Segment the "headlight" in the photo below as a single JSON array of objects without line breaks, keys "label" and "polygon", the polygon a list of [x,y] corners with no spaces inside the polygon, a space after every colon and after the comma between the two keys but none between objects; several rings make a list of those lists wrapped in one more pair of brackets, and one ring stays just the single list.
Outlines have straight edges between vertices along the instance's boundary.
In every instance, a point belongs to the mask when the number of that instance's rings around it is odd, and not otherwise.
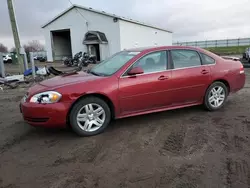
[{"label": "headlight", "polygon": [[37,103],[46,104],[55,103],[59,101],[61,99],[62,95],[60,93],[53,91],[47,91],[49,92],[45,92],[34,95],[30,100],[31,103]]}]

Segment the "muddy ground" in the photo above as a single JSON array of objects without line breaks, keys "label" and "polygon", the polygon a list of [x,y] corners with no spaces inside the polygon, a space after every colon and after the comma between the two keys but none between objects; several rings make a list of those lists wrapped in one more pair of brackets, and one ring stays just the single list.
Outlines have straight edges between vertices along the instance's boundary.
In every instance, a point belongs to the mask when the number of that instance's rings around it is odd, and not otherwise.
[{"label": "muddy ground", "polygon": [[102,134],[93,137],[83,138],[78,137],[69,130],[47,129],[35,129],[24,123],[19,112],[18,103],[26,89],[21,88],[13,90],[0,91],[0,188],[14,188],[18,187],[25,188],[73,188],[77,187],[90,188],[123,188],[127,187],[138,188],[204,188],[246,188],[250,187],[250,84],[250,69],[248,73],[247,84],[243,90],[229,97],[226,106],[221,110],[213,113],[204,111],[202,107],[195,107],[118,120],[112,123],[108,130]]},{"label": "muddy ground", "polygon": [[[63,65],[63,61],[62,63],[61,61],[48,63],[49,62],[43,62],[35,61],[35,66],[37,66],[39,68],[43,68],[45,66],[49,67],[52,66],[59,69],[63,71],[72,70],[76,68],[74,67],[67,67]],[[20,74],[21,71],[20,70],[21,67],[17,64],[7,64],[6,62],[5,66],[6,74],[12,74],[10,75]],[[31,68],[31,64],[29,62],[28,67],[29,68]]]}]

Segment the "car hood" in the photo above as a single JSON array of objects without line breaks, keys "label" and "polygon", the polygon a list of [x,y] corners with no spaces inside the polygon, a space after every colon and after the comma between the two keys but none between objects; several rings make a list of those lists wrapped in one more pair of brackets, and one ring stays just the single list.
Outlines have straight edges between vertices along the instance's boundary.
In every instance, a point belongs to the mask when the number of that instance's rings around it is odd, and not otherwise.
[{"label": "car hood", "polygon": [[39,84],[48,87],[52,87],[63,86],[74,83],[83,82],[89,81],[102,78],[102,77],[95,76],[91,74],[88,74],[84,72],[79,72],[74,74],[62,76],[57,76],[53,78],[40,82]]},{"label": "car hood", "polygon": [[32,94],[39,92],[41,92],[47,90],[59,88],[64,86],[78,83],[91,81],[99,79],[101,79],[104,77],[100,77],[85,73],[86,72],[79,72],[74,74],[62,76],[57,76],[53,78],[46,80],[43,81],[33,86],[29,89],[29,93]]}]

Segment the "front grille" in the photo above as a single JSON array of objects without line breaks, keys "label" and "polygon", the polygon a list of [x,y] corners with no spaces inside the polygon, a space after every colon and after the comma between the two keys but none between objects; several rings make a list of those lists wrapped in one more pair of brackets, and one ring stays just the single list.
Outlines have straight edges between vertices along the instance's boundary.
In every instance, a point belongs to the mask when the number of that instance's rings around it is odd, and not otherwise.
[{"label": "front grille", "polygon": [[42,123],[46,122],[50,119],[48,118],[35,118],[25,117],[24,119],[27,121],[31,122]]}]

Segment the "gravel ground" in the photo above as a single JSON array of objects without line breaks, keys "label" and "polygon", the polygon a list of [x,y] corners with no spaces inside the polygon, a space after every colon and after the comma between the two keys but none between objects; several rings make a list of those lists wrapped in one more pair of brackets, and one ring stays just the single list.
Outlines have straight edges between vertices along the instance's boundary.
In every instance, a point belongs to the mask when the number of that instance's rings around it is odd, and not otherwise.
[{"label": "gravel ground", "polygon": [[77,187],[92,188],[123,188],[127,187],[136,188],[199,188],[250,188],[250,117],[249,113],[250,107],[250,69],[248,73],[247,83],[244,89],[237,93],[230,96],[225,107],[219,111],[213,113],[205,111],[200,107],[195,107],[118,120],[112,123],[108,130],[102,134],[93,137],[83,138],[78,137],[69,130],[47,129],[35,129],[24,123],[19,112],[18,104],[26,89],[21,88],[12,90],[0,91],[0,188],[14,188],[18,187],[25,188],[73,188]]}]

